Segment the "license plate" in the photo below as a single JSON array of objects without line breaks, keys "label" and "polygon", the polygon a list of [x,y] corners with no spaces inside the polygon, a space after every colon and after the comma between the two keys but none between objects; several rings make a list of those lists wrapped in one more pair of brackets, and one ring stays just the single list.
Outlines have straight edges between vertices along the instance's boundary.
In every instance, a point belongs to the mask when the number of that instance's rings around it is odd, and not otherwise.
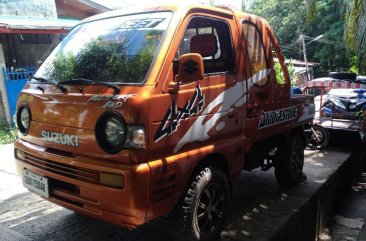
[{"label": "license plate", "polygon": [[49,197],[48,180],[48,178],[38,175],[29,171],[25,169],[23,169],[22,175],[23,183],[24,187],[25,187],[34,192],[44,197]]},{"label": "license plate", "polygon": [[356,107],[356,105],[350,105],[350,109],[355,109]]}]

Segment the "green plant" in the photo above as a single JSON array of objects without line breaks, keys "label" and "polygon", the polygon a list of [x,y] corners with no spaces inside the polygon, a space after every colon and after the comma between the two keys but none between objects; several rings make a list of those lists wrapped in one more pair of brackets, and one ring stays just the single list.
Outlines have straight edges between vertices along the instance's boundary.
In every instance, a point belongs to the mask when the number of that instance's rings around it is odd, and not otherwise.
[{"label": "green plant", "polygon": [[274,67],[274,68],[276,75],[276,79],[277,83],[283,85],[281,84],[285,84],[285,78],[284,78],[281,66],[278,62],[275,62]]},{"label": "green plant", "polygon": [[297,86],[297,82],[296,81],[297,77],[295,71],[295,69],[291,61],[290,62],[287,66],[288,72],[290,78],[291,84],[291,86]]},{"label": "green plant", "polygon": [[357,56],[354,56],[349,58],[350,65],[348,71],[349,72],[355,73],[358,74],[359,70],[358,66],[357,63],[358,65],[358,60]]},{"label": "green plant", "polygon": [[17,130],[16,128],[12,127],[5,121],[0,121],[0,144],[8,144],[13,142],[16,140]]},{"label": "green plant", "polygon": [[[285,80],[282,69],[281,65],[277,62],[275,62],[274,67],[274,69],[276,73],[276,80],[278,84],[285,84]],[[296,76],[294,67],[292,63],[291,62],[286,66],[290,78],[291,84],[291,85],[296,86]]]}]

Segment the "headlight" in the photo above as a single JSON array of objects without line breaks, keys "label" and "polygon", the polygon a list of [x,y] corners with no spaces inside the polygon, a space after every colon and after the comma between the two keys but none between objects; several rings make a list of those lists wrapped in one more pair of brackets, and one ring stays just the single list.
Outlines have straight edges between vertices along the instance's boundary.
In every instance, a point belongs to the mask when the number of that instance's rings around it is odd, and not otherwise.
[{"label": "headlight", "polygon": [[28,105],[25,104],[21,106],[17,112],[17,116],[16,121],[19,131],[24,135],[28,135],[26,134],[28,133],[31,119],[31,114]]},{"label": "headlight", "polygon": [[101,148],[106,152],[113,154],[117,153],[117,152],[121,151],[124,145],[126,137],[126,126],[124,121],[120,115],[114,112],[107,112],[101,116],[98,121],[96,127],[96,139]]}]

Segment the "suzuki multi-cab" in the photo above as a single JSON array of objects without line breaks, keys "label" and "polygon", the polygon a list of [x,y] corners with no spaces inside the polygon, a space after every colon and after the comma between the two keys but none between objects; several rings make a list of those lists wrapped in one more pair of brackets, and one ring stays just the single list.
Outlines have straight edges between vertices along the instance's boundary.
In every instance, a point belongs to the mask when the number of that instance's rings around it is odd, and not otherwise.
[{"label": "suzuki multi-cab", "polygon": [[266,21],[258,17],[229,9],[199,5],[169,5],[127,12],[120,10],[105,13],[86,19],[72,29],[50,54],[30,79],[20,94],[14,118],[19,130],[14,150],[18,169],[26,188],[52,202],[88,216],[128,228],[134,228],[158,217],[168,216],[174,240],[211,240],[218,236],[227,212],[232,182],[244,170],[275,168],[275,179],[283,186],[294,186],[303,180],[304,148],[306,141],[304,130],[311,124],[314,113],[313,98],[305,95],[290,96],[290,79],[275,35]]}]

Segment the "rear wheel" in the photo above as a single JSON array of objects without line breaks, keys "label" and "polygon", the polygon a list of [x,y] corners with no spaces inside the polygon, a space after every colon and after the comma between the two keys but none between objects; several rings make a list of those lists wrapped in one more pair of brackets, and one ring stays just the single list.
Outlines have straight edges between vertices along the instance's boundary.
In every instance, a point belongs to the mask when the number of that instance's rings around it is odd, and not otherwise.
[{"label": "rear wheel", "polygon": [[286,187],[290,187],[294,186],[298,184],[303,180],[304,176],[303,172],[304,158],[304,142],[299,134],[292,134],[288,139],[279,145],[276,153],[274,167],[275,165],[275,175],[277,182],[281,185]]},{"label": "rear wheel", "polygon": [[229,186],[228,181],[225,175],[220,169],[210,166],[199,171],[189,186],[181,200],[173,211],[170,217],[170,229],[172,238],[177,241],[205,241],[217,239],[225,220],[229,191]]}]

